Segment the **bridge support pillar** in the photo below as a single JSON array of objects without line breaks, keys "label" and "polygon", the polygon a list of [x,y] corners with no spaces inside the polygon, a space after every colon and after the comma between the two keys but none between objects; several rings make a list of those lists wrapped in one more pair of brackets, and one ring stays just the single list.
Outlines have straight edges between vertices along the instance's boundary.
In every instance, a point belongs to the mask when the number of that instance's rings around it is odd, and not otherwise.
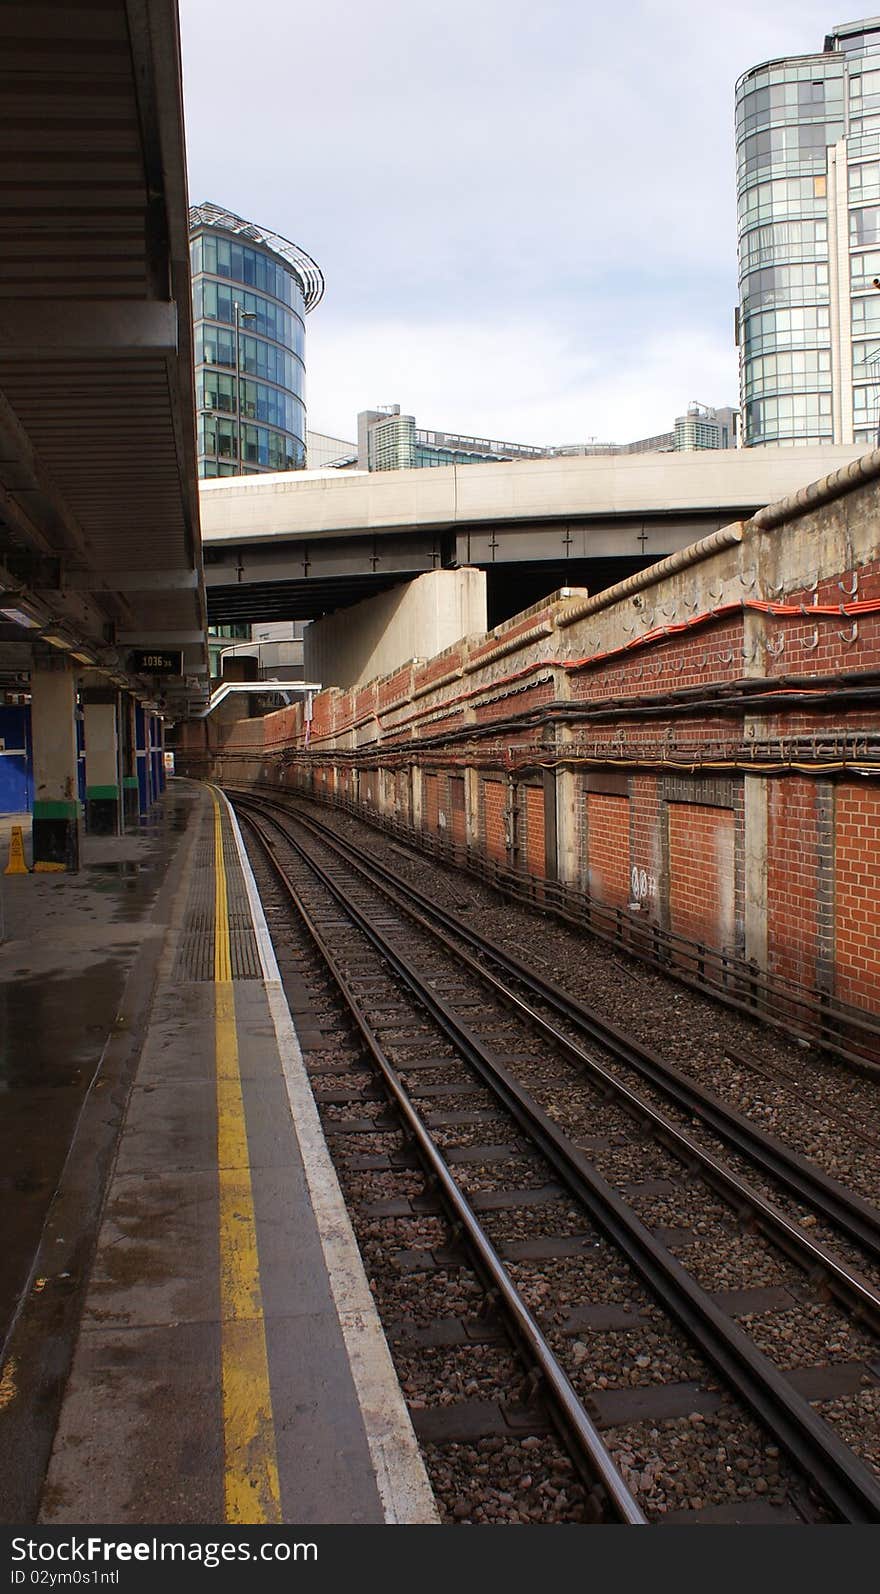
[{"label": "bridge support pillar", "polygon": [[745,958],[753,960],[762,970],[767,968],[768,946],[768,782],[766,778],[745,774],[744,779],[744,845],[745,867],[744,918],[744,946]]},{"label": "bridge support pillar", "polygon": [[140,810],[137,767],[136,701],[130,694],[123,694],[120,707],[120,728],[122,787],[122,817],[124,828],[137,829]]},{"label": "bridge support pillar", "polygon": [[[745,956],[764,971],[768,965],[768,805],[769,783],[766,778],[745,774],[743,778],[744,886],[743,952]],[[746,611],[743,618],[744,674],[750,678],[763,678],[766,673],[766,653],[767,621],[763,612]],[[763,735],[763,721],[747,717],[743,727],[745,738]],[[766,599],[767,594],[762,583],[756,590],[756,595]]]},{"label": "bridge support pillar", "polygon": [[34,750],[33,860],[35,868],[59,868],[75,871],[79,868],[81,811],[77,792],[76,678],[66,659],[53,658],[34,662],[31,675],[32,731]]},{"label": "bridge support pillar", "polygon": [[152,791],[154,800],[160,796],[165,790],[164,745],[164,722],[160,716],[152,713],[149,717],[149,744],[151,769]]},{"label": "bridge support pillar", "polygon": [[419,832],[422,827],[422,779],[420,766],[414,763],[410,768],[411,794],[411,822],[414,829]]},{"label": "bridge support pillar", "polygon": [[119,729],[119,693],[109,689],[91,689],[82,693],[86,768],[86,830],[88,834],[113,835],[120,833],[122,817],[121,756]]},{"label": "bridge support pillar", "polygon": [[143,818],[150,810],[154,797],[149,741],[149,716],[142,704],[135,704],[135,757],[138,788],[139,814]]}]

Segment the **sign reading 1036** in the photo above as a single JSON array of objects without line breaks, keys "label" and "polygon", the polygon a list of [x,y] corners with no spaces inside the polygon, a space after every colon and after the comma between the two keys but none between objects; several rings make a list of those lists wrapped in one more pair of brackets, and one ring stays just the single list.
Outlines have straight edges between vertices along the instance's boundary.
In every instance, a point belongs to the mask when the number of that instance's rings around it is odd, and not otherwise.
[{"label": "sign reading 1036", "polygon": [[154,676],[173,676],[182,674],[183,656],[181,651],[157,648],[135,650],[130,654],[129,665],[131,673]]}]

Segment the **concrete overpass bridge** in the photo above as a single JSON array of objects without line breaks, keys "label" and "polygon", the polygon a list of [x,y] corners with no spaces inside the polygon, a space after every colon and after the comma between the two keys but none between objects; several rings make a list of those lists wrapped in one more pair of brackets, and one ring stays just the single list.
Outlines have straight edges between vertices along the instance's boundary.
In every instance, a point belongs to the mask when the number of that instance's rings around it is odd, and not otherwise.
[{"label": "concrete overpass bridge", "polygon": [[313,619],[433,569],[475,564],[487,571],[490,627],[561,585],[583,586],[596,591],[858,458],[862,445],[611,456],[572,457],[387,472],[301,472],[208,480],[200,483],[203,548],[209,620],[216,625],[240,620]]}]

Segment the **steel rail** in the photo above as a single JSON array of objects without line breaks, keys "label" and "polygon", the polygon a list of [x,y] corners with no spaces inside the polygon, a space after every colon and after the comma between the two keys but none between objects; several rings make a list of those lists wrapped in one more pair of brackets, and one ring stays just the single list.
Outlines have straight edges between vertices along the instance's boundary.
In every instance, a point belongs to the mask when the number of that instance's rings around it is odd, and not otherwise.
[{"label": "steel rail", "polygon": [[542,1376],[548,1395],[548,1406],[553,1407],[592,1478],[602,1486],[617,1518],[626,1525],[647,1525],[647,1519],[622,1478],[593,1423],[529,1309],[513,1285],[500,1258],[418,1114],[397,1071],[384,1052],[335,956],[277,857],[271,839],[252,815],[243,816],[260,841],[279,881],[332,974],[363,1039],[418,1150],[430,1178],[435,1181],[454,1222],[469,1242],[481,1273],[508,1313],[514,1332]]},{"label": "steel rail", "polygon": [[[845,1063],[848,1069],[874,1080],[880,1079],[880,1063],[832,1040],[827,1028],[832,1023],[856,1033],[856,1044],[861,1043],[861,1033],[880,1042],[880,1022],[831,998],[819,1001],[794,982],[762,972],[739,957],[730,957],[649,923],[637,925],[631,915],[623,920],[622,911],[599,903],[565,882],[545,880],[546,898],[536,904],[532,878],[506,865],[494,863],[468,847],[466,864],[452,846],[415,830],[411,824],[370,814],[349,799],[329,794],[305,798],[339,810],[446,867],[470,872],[488,888],[525,908],[542,910],[564,923],[659,971],[663,975],[733,1011],[790,1034],[794,1032]],[[733,995],[726,978],[731,973],[738,987],[752,990],[751,1000]],[[793,1032],[794,1018],[776,1016],[789,1005],[803,1015]]]},{"label": "steel rail", "polygon": [[[875,1259],[880,1260],[880,1210],[791,1148],[754,1124],[744,1115],[635,1039],[617,1028],[552,981],[540,975],[489,937],[477,932],[384,865],[378,864],[311,816],[286,813],[342,854],[393,899],[406,898],[523,985],[545,1004],[635,1072],[687,1114],[698,1118],[727,1144],[834,1225]],[[471,967],[503,994],[504,988],[481,964],[471,962]],[[573,1056],[591,1069],[601,1066],[576,1047]],[[570,1039],[548,1025],[548,1033],[557,1043],[570,1048]],[[627,1089],[614,1075],[602,1071],[603,1081]],[[546,1021],[529,1009],[530,1016],[543,1025]],[[514,992],[508,992],[510,1001],[522,1005]]]},{"label": "steel rail", "polygon": [[[531,876],[492,862],[467,847],[466,859],[440,837],[429,837],[406,822],[369,813],[350,799],[324,792],[321,796],[300,793],[305,799],[340,811],[436,861],[440,866],[467,872],[515,904],[545,912],[567,925],[660,972],[664,977],[766,1026],[796,1034],[843,1062],[850,1071],[874,1080],[880,1079],[880,1063],[830,1039],[829,1024],[854,1031],[856,1043],[870,1044],[870,1036],[880,1043],[880,1021],[833,998],[817,1000],[804,987],[761,971],[741,958],[729,956],[648,923],[638,925],[631,915],[621,919],[621,911],[596,902],[569,884],[553,880],[542,882],[547,895],[536,903]],[[227,787],[230,795],[245,797],[258,789],[275,793],[278,788],[262,781],[247,789]],[[789,1005],[803,1016],[793,1031],[794,1018],[777,1016]],[[732,976],[738,989],[749,988],[751,999],[734,996],[728,980]]]},{"label": "steel rail", "polygon": [[657,1239],[530,1094],[449,1007],[422,980],[414,966],[370,923],[369,919],[317,861],[270,815],[286,843],[297,853],[503,1104],[589,1213],[595,1224],[610,1238],[729,1385],[771,1431],[842,1519],[854,1523],[880,1522],[880,1482],[794,1388],[787,1378],[696,1282],[662,1242]]}]

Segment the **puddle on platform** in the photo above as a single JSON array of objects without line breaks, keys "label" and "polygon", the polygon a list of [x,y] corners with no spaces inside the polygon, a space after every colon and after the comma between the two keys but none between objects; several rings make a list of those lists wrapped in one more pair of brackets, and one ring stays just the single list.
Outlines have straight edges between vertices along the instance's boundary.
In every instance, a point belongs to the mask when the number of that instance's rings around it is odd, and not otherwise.
[{"label": "puddle on platform", "polygon": [[165,859],[157,861],[155,857],[150,861],[125,859],[89,862],[82,867],[79,878],[82,888],[102,896],[117,896],[120,900],[114,915],[116,919],[138,916],[152,904],[164,871]]},{"label": "puddle on platform", "polygon": [[4,1334],[26,1281],[53,1194],[58,1184],[85,1094],[94,1075],[120,1003],[130,959],[108,959],[90,970],[88,976],[33,976],[8,980],[0,986],[0,1163],[6,1238],[0,1252],[0,1338]]},{"label": "puddle on platform", "polygon": [[79,1086],[85,1069],[90,1077],[107,1035],[111,1032],[131,959],[111,958],[90,968],[87,975],[29,975],[0,983],[0,1092]]}]

